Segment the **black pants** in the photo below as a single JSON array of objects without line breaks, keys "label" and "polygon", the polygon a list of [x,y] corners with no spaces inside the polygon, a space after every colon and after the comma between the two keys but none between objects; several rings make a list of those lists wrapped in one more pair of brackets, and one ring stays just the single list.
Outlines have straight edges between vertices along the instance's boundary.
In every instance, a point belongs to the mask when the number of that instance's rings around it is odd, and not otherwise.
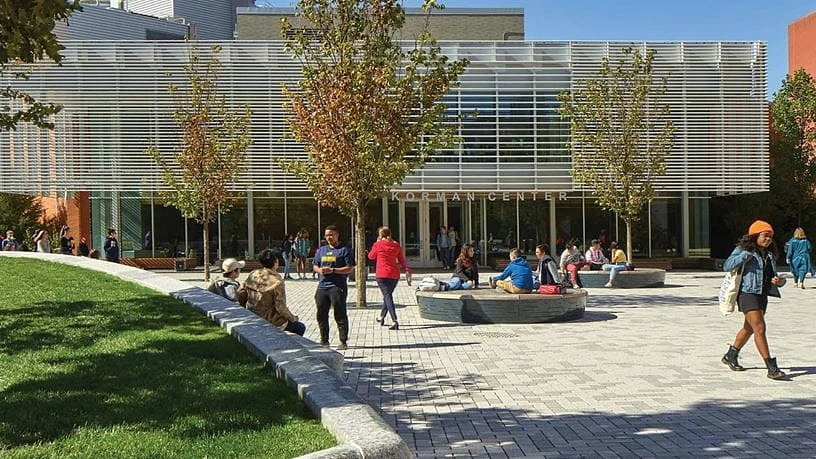
[{"label": "black pants", "polygon": [[317,320],[320,332],[321,343],[325,344],[329,342],[329,320],[328,316],[330,307],[334,309],[334,318],[337,325],[341,343],[346,343],[348,339],[349,325],[346,302],[347,296],[347,290],[336,287],[326,289],[317,288],[315,296],[317,311]]}]

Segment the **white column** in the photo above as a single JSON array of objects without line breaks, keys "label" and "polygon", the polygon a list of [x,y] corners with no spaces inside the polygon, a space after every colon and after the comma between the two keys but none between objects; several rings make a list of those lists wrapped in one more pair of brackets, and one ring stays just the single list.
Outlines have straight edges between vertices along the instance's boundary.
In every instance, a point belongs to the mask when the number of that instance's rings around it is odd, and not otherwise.
[{"label": "white column", "polygon": [[551,198],[549,202],[550,205],[549,210],[549,220],[550,243],[551,251],[554,257],[558,255],[556,247],[556,199],[557,193],[554,193]]},{"label": "white column", "polygon": [[217,251],[217,257],[219,260],[223,260],[222,245],[222,229],[221,218],[222,214],[221,211],[221,207],[219,204],[218,208],[217,221],[217,236],[218,240]]}]

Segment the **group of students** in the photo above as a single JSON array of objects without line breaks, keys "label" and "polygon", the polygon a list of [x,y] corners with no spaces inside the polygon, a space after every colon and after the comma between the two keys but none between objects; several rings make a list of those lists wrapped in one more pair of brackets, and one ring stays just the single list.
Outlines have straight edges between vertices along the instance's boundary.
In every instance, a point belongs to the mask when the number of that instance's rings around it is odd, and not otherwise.
[{"label": "group of students", "polygon": [[[583,257],[575,246],[568,246],[561,255],[558,264],[550,254],[549,244],[536,245],[535,253],[538,260],[537,270],[532,271],[526,258],[522,257],[519,249],[514,248],[509,251],[510,262],[501,274],[488,278],[488,284],[492,289],[497,287],[514,294],[533,292],[543,285],[562,285],[562,279],[568,279],[573,288],[580,288],[580,280],[578,271],[585,267],[591,270],[602,270],[610,272],[609,282],[605,286],[611,288],[618,272],[627,269],[626,255],[615,242],[610,243],[611,261],[603,254],[599,239],[591,240],[591,246]],[[447,290],[479,288],[478,262],[475,256],[475,248],[473,244],[464,244],[455,262],[455,267],[451,280],[447,282]]]},{"label": "group of students", "polygon": [[[100,259],[100,250],[90,248],[85,237],[81,237],[77,245],[68,225],[62,225],[60,232],[58,253],[69,255],[74,255]],[[107,261],[119,262],[120,256],[120,250],[116,230],[111,228],[108,231],[104,246],[105,257]],[[33,251],[43,253],[53,253],[48,231],[44,229],[36,230],[32,238]],[[0,250],[7,251],[28,251],[28,246],[16,238],[13,230],[7,230],[4,238],[0,238]]]}]

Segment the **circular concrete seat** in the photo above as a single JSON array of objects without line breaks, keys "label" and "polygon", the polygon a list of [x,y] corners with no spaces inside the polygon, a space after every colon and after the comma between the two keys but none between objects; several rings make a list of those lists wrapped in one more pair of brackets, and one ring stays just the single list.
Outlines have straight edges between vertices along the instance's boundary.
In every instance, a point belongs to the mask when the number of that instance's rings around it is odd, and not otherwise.
[{"label": "circular concrete seat", "polygon": [[535,323],[573,320],[581,318],[584,314],[588,293],[583,290],[568,290],[568,293],[557,295],[542,295],[537,293],[525,294],[510,294],[491,289],[476,289],[439,292],[417,291],[416,295],[421,317],[432,320],[466,323]]},{"label": "circular concrete seat", "polygon": [[[666,271],[661,269],[643,268],[638,268],[633,271],[619,271],[612,286],[614,288],[635,288],[664,287],[665,281]],[[583,288],[603,288],[609,280],[609,271],[596,271],[582,270],[578,272],[580,277]]]}]

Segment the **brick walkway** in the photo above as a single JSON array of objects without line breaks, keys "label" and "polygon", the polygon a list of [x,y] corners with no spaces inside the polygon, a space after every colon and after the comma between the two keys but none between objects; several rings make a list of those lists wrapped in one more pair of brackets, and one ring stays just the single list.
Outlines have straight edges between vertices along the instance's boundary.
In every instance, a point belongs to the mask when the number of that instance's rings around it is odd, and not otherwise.
[{"label": "brick walkway", "polygon": [[[814,457],[816,451],[816,357],[813,350],[816,334],[811,326],[816,308],[816,281],[808,279],[809,290],[782,289],[784,300],[770,299],[768,331],[772,354],[778,356],[781,367],[794,377],[781,383],[767,379],[763,363],[751,340],[742,353],[741,362],[749,371],[732,373],[719,360],[740,324],[741,315],[722,318],[716,308],[716,294],[722,275],[714,272],[682,273],[670,272],[667,277],[667,288],[631,290],[589,289],[588,311],[582,321],[533,325],[461,325],[420,319],[412,289],[401,282],[396,293],[401,330],[391,332],[374,321],[378,308],[350,308],[351,334],[346,356],[346,382],[383,415],[419,457],[620,456],[761,456]],[[290,306],[307,325],[307,337],[318,340],[313,299],[316,280],[288,281],[287,287]],[[381,297],[373,281],[368,282],[369,303],[376,303]],[[199,273],[174,273],[175,277],[193,280]],[[332,322],[332,345],[338,344],[336,328]],[[354,302],[354,289],[350,290],[349,301]]]}]

